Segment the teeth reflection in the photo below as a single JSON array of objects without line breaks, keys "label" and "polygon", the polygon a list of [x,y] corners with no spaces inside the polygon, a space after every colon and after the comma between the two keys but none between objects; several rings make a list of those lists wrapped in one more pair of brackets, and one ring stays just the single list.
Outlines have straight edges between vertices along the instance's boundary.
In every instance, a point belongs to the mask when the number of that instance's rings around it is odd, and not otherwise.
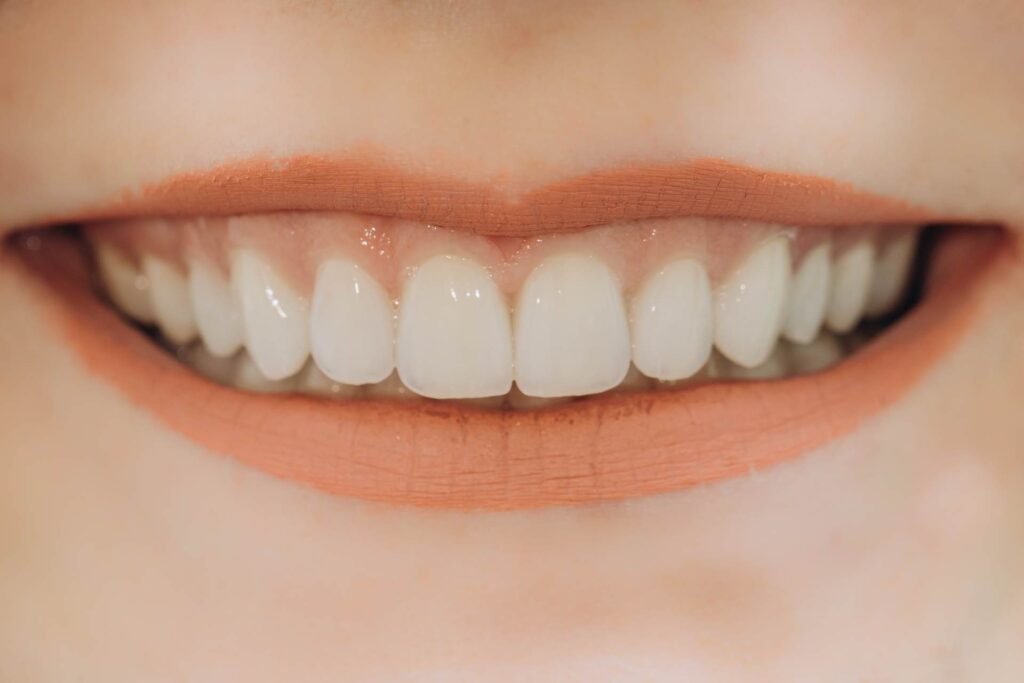
[{"label": "teeth reflection", "polygon": [[[858,325],[865,315],[886,315],[905,297],[917,243],[915,231],[887,232],[867,229],[821,236],[792,269],[790,247],[811,243],[793,230],[770,231],[735,259],[702,261],[706,258],[615,255],[606,249],[569,251],[539,240],[537,249],[505,269],[486,259],[499,257],[483,247],[456,251],[457,239],[423,262],[422,251],[411,250],[392,271],[369,259],[365,268],[345,256],[345,245],[325,245],[323,259],[292,260],[258,251],[237,235],[226,241],[187,242],[181,254],[170,253],[165,234],[157,249],[131,253],[100,240],[93,245],[99,278],[114,305],[136,321],[157,324],[147,329],[199,373],[223,383],[258,392],[297,392],[327,398],[385,400],[430,398],[456,400],[484,409],[529,411],[608,391],[639,392],[691,387],[721,379],[754,380],[817,372],[847,356],[875,333],[878,325]],[[702,254],[699,247],[686,245],[686,254]],[[588,245],[574,236],[565,245]],[[473,253],[471,259],[447,253]],[[217,264],[230,263],[226,274]]]}]

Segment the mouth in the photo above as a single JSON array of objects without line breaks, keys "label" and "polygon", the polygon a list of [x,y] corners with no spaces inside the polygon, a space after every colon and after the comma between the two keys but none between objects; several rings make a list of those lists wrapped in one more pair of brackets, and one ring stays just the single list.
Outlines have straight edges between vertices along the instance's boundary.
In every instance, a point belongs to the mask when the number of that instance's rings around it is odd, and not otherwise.
[{"label": "mouth", "polygon": [[422,178],[418,197],[446,197],[445,201],[408,202],[362,190],[329,191],[349,166],[325,168],[304,160],[188,175],[104,207],[87,209],[58,229],[24,231],[14,237],[20,261],[49,295],[51,309],[86,364],[174,429],[215,451],[277,476],[341,495],[400,504],[497,510],[598,502],[667,492],[748,473],[801,455],[851,430],[899,398],[957,339],[980,304],[986,284],[999,270],[1010,241],[999,227],[937,225],[925,212],[820,180],[800,180],[717,163],[718,182],[706,184],[710,161],[680,169],[634,169],[609,187],[607,174],[567,181],[504,205],[478,188],[439,191]]}]

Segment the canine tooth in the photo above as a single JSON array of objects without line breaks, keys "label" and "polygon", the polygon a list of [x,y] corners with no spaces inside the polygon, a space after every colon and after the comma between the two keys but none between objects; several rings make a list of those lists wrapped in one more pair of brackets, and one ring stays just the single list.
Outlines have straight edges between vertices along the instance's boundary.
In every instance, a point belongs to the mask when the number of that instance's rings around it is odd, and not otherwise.
[{"label": "canine tooth", "polygon": [[308,327],[308,306],[259,255],[252,251],[243,250],[236,253],[233,261],[232,284],[241,307],[245,345],[252,359],[268,380],[280,380],[295,374],[303,367],[309,354]]},{"label": "canine tooth", "polygon": [[637,368],[647,376],[663,380],[683,379],[697,373],[706,363],[712,349],[713,325],[710,285],[706,271],[700,262],[684,259],[670,263],[648,279],[632,302],[633,361]]},{"label": "canine tooth", "polygon": [[235,294],[227,280],[214,266],[201,261],[191,263],[189,274],[189,287],[192,305],[199,334],[209,352],[215,356],[228,357],[233,355],[242,347],[243,339],[240,307]]},{"label": "canine tooth", "polygon": [[332,398],[353,398],[360,392],[360,387],[336,382],[324,374],[311,360],[300,373],[297,378],[295,387],[297,391]]},{"label": "canine tooth", "polygon": [[715,329],[715,344],[721,353],[735,363],[750,368],[757,367],[770,356],[777,343],[786,310],[788,290],[791,277],[789,244],[785,237],[776,237],[760,246],[741,263],[716,292]]},{"label": "canine tooth", "polygon": [[397,369],[403,383],[414,393],[433,398],[478,398],[507,394],[512,384],[512,341],[508,307],[489,273],[481,266],[469,259],[442,254],[420,265],[405,286],[399,310],[396,347]]},{"label": "canine tooth", "polygon": [[863,316],[871,283],[875,257],[875,249],[873,243],[867,240],[863,240],[844,251],[836,260],[833,268],[831,289],[826,316],[826,323],[829,329],[838,334],[849,332],[858,324]]},{"label": "canine tooth", "polygon": [[142,323],[152,323],[154,319],[152,304],[150,300],[149,281],[129,259],[116,247],[106,244],[97,244],[95,251],[100,277],[109,296],[119,309],[130,317]]},{"label": "canine tooth", "polygon": [[871,287],[865,313],[870,316],[880,316],[891,312],[900,302],[905,293],[917,244],[917,233],[909,232],[900,236],[883,246],[876,261]]},{"label": "canine tooth", "polygon": [[318,271],[310,315],[310,343],[313,358],[323,373],[337,382],[352,385],[359,385],[379,382],[387,378],[394,368],[394,313],[392,304],[386,292],[375,279],[353,262],[341,259],[332,259],[325,262]]},{"label": "canine tooth", "polygon": [[611,271],[597,258],[580,254],[563,254],[546,259],[529,275],[518,296],[515,318],[515,354],[516,382],[522,392],[530,396],[549,397],[594,394],[613,388],[621,382],[629,368],[631,352],[628,323],[619,282]]},{"label": "canine tooth", "polygon": [[197,334],[196,321],[193,313],[188,284],[185,275],[167,261],[147,255],[142,258],[142,268],[150,286],[150,297],[157,324],[165,338],[177,344],[185,344],[193,340]]},{"label": "canine tooth", "polygon": [[816,247],[808,253],[795,273],[790,291],[787,316],[783,328],[783,334],[789,340],[800,343],[808,343],[817,337],[823,323],[829,296],[829,290],[831,279],[831,269],[830,246],[826,243]]},{"label": "canine tooth", "polygon": [[283,393],[292,391],[296,384],[296,377],[289,377],[282,379],[274,380],[267,378],[255,361],[248,353],[241,353],[238,359],[233,380],[234,386],[244,390],[259,393]]}]

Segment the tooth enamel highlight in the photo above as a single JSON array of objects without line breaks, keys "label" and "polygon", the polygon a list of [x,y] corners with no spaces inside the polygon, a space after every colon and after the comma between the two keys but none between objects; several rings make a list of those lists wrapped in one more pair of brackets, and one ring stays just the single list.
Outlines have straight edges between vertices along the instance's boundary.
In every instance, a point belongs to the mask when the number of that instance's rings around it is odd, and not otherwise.
[{"label": "tooth enamel highlight", "polygon": [[621,382],[629,368],[631,351],[628,324],[619,282],[611,271],[595,257],[577,254],[563,254],[546,259],[530,274],[519,292],[515,318],[515,352],[516,384],[525,395],[540,397],[550,397],[593,394],[612,388]]},{"label": "tooth enamel highlight", "polygon": [[662,380],[675,380],[692,376],[704,366],[710,354],[712,346],[713,327],[710,285],[705,268],[698,262],[688,259],[671,262],[648,279],[632,302],[633,361],[639,371],[648,376]]},{"label": "tooth enamel highlight", "polygon": [[228,357],[233,355],[242,347],[243,339],[240,307],[233,291],[226,279],[217,268],[204,262],[198,261],[191,264],[189,271],[189,286],[191,301],[199,334],[209,352],[215,356]]},{"label": "tooth enamel highlight", "polygon": [[280,380],[296,374],[303,366],[309,354],[308,331],[308,306],[259,255],[252,251],[244,250],[236,253],[232,265],[232,285],[241,306],[244,336],[246,347],[254,362],[267,380]]},{"label": "tooth enamel highlight", "polygon": [[825,243],[814,248],[805,256],[794,277],[790,291],[787,316],[783,328],[783,334],[789,340],[800,343],[808,343],[817,337],[823,323],[828,299],[831,280],[831,269],[830,246]]},{"label": "tooth enamel highlight", "polygon": [[100,276],[107,293],[118,308],[133,319],[143,323],[151,323],[155,320],[149,292],[149,281],[121,251],[109,244],[99,244],[94,248]]},{"label": "tooth enamel highlight", "polygon": [[831,290],[826,315],[826,324],[831,331],[839,334],[851,331],[860,321],[863,316],[871,283],[874,260],[874,245],[868,241],[861,241],[849,248],[836,259],[833,269]]},{"label": "tooth enamel highlight", "polygon": [[402,382],[414,393],[433,398],[480,398],[508,393],[512,383],[512,339],[507,305],[488,272],[476,263],[466,258],[444,255],[432,258],[418,267],[405,286],[400,305],[396,347],[397,369]]},{"label": "tooth enamel highlight", "polygon": [[723,355],[739,365],[750,368],[758,366],[770,356],[777,342],[785,314],[790,278],[790,253],[788,239],[777,236],[759,247],[740,264],[716,292],[715,327],[715,345]]},{"label": "tooth enamel highlight", "polygon": [[319,268],[310,315],[310,340],[312,356],[323,373],[337,382],[352,385],[358,385],[379,382],[387,378],[394,368],[394,315],[392,303],[386,292],[375,279],[353,262],[341,259],[330,259]]},{"label": "tooth enamel highlight", "polygon": [[870,316],[880,316],[892,312],[899,304],[906,290],[917,245],[917,233],[907,233],[896,238],[882,247],[875,265],[871,287],[865,313]]}]

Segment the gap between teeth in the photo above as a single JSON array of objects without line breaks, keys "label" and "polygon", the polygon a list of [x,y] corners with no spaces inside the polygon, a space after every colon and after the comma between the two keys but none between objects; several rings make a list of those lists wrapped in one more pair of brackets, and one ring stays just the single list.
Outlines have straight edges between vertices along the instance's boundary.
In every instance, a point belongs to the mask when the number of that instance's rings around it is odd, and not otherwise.
[{"label": "gap between teeth", "polygon": [[753,379],[820,370],[843,356],[835,336],[852,332],[865,316],[885,316],[902,303],[918,237],[909,231],[879,244],[870,236],[839,246],[826,242],[809,249],[794,263],[790,238],[781,235],[766,240],[747,253],[721,282],[713,283],[701,261],[680,254],[645,275],[633,292],[624,292],[616,273],[597,256],[580,250],[548,255],[528,274],[514,297],[505,296],[482,265],[464,256],[446,253],[426,260],[410,271],[399,292],[390,292],[353,261],[333,257],[320,264],[311,293],[298,293],[260,252],[247,248],[232,252],[227,276],[218,266],[196,259],[183,272],[178,266],[149,253],[136,260],[107,243],[95,245],[100,278],[112,302],[134,321],[155,325],[171,344],[191,347],[191,365],[210,378],[251,391],[298,392],[343,398],[420,396],[445,399],[476,399],[485,404],[527,409],[573,396],[721,377]]}]

